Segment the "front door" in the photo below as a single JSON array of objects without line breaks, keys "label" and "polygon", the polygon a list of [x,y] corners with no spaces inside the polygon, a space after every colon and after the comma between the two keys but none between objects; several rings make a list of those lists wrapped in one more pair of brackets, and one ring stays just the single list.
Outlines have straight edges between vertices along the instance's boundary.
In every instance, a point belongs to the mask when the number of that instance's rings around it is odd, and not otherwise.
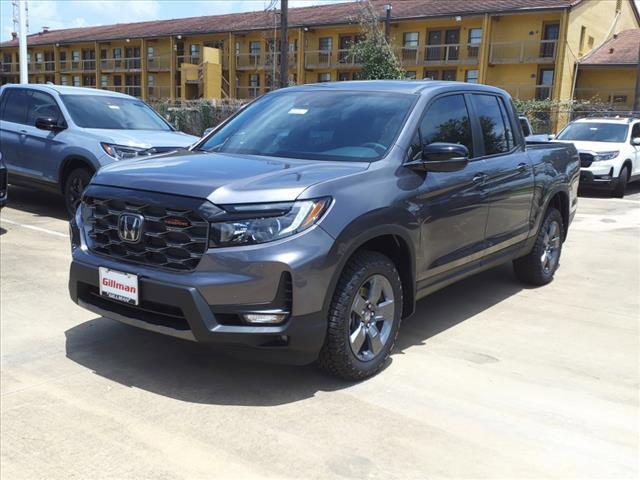
[{"label": "front door", "polygon": [[543,58],[555,58],[556,50],[556,44],[559,37],[560,25],[555,23],[550,24],[545,24],[543,28],[543,35],[541,45],[541,52],[540,56]]},{"label": "front door", "polygon": [[442,32],[438,30],[430,30],[427,34],[427,40],[426,59],[433,62],[438,61],[442,59],[442,48],[441,46],[443,42],[442,36]]},{"label": "front door", "polygon": [[452,94],[438,98],[428,106],[420,126],[419,134],[423,145],[439,142],[463,144],[469,149],[471,160],[463,170],[451,173],[429,172],[424,175],[424,183],[419,187],[415,202],[419,212],[419,218],[423,218],[422,231],[422,262],[419,277],[421,283],[418,288],[425,288],[429,285],[437,282],[450,270],[464,265],[480,258],[485,247],[485,230],[488,212],[483,184],[486,166],[484,160],[476,158],[467,104],[463,94]]},{"label": "front door", "polygon": [[486,234],[488,253],[502,249],[526,239],[530,229],[531,210],[534,192],[533,166],[526,151],[520,146],[516,145],[512,120],[508,114],[506,106],[501,98],[493,95],[475,94],[470,95],[482,135],[481,145],[486,165],[485,172],[487,176],[484,186],[489,206]]},{"label": "front door", "polygon": [[453,30],[446,30],[445,35],[446,50],[445,59],[447,61],[458,60],[459,56],[460,31],[457,29]]},{"label": "front door", "polygon": [[535,98],[538,100],[543,100],[550,99],[552,95],[552,89],[554,81],[554,68],[543,68],[539,70],[538,77],[535,94]]}]

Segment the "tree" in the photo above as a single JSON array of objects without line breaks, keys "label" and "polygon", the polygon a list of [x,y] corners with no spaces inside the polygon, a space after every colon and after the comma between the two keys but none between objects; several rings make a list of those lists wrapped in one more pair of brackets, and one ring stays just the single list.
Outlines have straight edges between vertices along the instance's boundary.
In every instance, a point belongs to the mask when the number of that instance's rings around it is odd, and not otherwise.
[{"label": "tree", "polygon": [[374,8],[368,0],[365,0],[360,3],[361,7],[360,16],[361,39],[352,46],[350,53],[358,62],[362,64],[362,70],[361,75],[363,80],[388,79],[401,79],[405,78],[405,73],[387,40],[383,31],[380,26],[379,20]]}]

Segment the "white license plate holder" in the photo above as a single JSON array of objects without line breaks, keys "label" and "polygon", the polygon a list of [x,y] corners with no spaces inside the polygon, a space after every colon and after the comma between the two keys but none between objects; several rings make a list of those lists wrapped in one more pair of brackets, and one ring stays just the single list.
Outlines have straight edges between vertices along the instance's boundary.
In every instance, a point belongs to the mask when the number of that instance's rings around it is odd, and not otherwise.
[{"label": "white license plate holder", "polygon": [[128,304],[135,305],[139,305],[139,284],[137,275],[110,269],[105,267],[99,267],[99,287],[100,295],[114,300]]}]

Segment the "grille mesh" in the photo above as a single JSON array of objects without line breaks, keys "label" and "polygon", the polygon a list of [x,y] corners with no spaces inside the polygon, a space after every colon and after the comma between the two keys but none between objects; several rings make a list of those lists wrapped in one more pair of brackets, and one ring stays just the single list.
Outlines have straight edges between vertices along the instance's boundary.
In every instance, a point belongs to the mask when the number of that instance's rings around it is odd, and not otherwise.
[{"label": "grille mesh", "polygon": [[[193,270],[197,265],[208,246],[208,224],[193,209],[173,208],[150,203],[141,203],[128,200],[87,196],[83,202],[83,214],[89,247],[95,253],[134,263],[145,264],[173,270]],[[118,221],[121,213],[136,213],[144,217],[140,242],[133,243],[122,240],[118,233]]]}]

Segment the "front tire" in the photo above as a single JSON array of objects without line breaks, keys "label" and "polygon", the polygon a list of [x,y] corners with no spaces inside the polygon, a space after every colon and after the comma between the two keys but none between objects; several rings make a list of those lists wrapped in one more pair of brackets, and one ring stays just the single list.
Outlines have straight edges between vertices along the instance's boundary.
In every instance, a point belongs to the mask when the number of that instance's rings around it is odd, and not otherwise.
[{"label": "front tire", "polygon": [[92,174],[87,168],[77,168],[70,173],[65,180],[64,187],[64,194],[65,204],[69,217],[73,218],[81,200],[82,194],[92,178]]},{"label": "front tire", "polygon": [[629,178],[629,166],[624,166],[621,170],[615,187],[612,192],[612,196],[616,198],[624,198]]},{"label": "front tire", "polygon": [[554,208],[549,208],[546,214],[537,236],[534,246],[529,254],[513,261],[513,265],[516,276],[523,282],[538,286],[546,285],[551,282],[558,267],[561,254],[564,235],[564,228],[562,216],[558,210]]},{"label": "front tire", "polygon": [[347,264],[339,280],[330,308],[327,335],[319,356],[319,364],[322,369],[331,374],[348,380],[360,380],[373,376],[383,368],[395,343],[399,329],[401,319],[403,299],[402,283],[394,263],[387,257],[377,252],[362,251],[355,254]]}]

